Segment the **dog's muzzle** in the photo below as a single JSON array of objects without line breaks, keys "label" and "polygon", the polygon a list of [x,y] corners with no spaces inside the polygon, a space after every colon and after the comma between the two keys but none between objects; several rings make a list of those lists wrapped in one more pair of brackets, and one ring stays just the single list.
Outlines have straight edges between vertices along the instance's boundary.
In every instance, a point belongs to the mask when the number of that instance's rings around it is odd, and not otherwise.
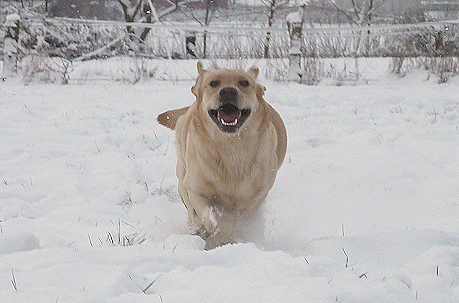
[{"label": "dog's muzzle", "polygon": [[237,104],[238,91],[235,88],[231,87],[227,87],[222,89],[221,90],[219,93],[220,98],[220,102],[223,106],[224,105],[229,103],[235,105]]},{"label": "dog's muzzle", "polygon": [[227,87],[220,90],[219,94],[220,98],[220,107],[217,109],[212,109],[208,111],[210,116],[220,129],[224,132],[232,133],[236,132],[245,121],[250,114],[251,110],[249,109],[240,109],[238,106],[238,92],[236,88],[231,87]]}]

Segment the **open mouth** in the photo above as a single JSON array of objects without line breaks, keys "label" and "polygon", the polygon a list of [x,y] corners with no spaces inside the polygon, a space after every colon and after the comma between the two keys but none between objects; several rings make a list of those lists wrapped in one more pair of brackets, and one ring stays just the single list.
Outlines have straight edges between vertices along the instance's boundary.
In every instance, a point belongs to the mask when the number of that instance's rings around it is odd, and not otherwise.
[{"label": "open mouth", "polygon": [[231,133],[236,132],[245,121],[252,111],[249,109],[240,109],[236,106],[232,104],[226,104],[215,110],[209,110],[208,112],[210,116],[217,125],[222,131]]}]

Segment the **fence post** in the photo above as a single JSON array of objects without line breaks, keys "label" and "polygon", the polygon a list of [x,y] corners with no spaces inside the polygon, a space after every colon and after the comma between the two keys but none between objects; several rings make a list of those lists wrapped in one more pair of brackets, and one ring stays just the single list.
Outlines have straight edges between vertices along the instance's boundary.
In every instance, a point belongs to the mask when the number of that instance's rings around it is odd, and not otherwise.
[{"label": "fence post", "polygon": [[194,31],[187,31],[186,34],[186,58],[190,59],[195,59],[197,58],[196,51],[196,32]]},{"label": "fence post", "polygon": [[287,16],[287,22],[289,33],[290,39],[289,62],[289,71],[288,80],[291,81],[302,82],[304,74],[304,72],[301,68],[302,42],[302,37],[303,19],[305,6],[304,5],[300,7],[299,12],[292,13]]},{"label": "fence post", "polygon": [[4,46],[3,71],[3,80],[13,77],[17,76],[17,66],[18,44],[19,38],[20,16],[17,14],[11,14],[6,17],[6,21],[4,25],[6,27],[6,31],[4,41]]}]

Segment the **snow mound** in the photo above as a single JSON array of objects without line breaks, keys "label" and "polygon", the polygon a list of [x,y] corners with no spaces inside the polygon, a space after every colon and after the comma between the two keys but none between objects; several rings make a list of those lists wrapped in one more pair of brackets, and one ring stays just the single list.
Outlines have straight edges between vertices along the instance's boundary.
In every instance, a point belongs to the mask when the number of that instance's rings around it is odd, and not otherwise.
[{"label": "snow mound", "polygon": [[24,251],[29,251],[40,248],[39,240],[35,235],[31,233],[15,234],[11,234],[7,235],[6,233],[0,233],[0,254],[9,254]]}]

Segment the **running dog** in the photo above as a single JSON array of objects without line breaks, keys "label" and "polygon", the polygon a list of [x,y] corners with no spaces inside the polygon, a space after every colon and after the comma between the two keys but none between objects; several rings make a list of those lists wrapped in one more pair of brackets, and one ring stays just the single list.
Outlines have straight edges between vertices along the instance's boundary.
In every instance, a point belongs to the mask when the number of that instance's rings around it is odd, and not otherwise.
[{"label": "running dog", "polygon": [[201,236],[206,242],[206,250],[225,244],[236,242],[242,229],[257,213],[274,183],[277,172],[283,161],[286,153],[287,139],[286,128],[280,116],[263,98],[265,87],[257,83],[258,67],[252,67],[248,71],[227,69],[205,70],[199,61],[197,65],[198,75],[195,85],[190,89],[196,97],[195,103],[187,107],[168,111],[159,115],[157,119],[160,124],[176,131],[178,191],[187,210],[189,227],[192,232]]}]

